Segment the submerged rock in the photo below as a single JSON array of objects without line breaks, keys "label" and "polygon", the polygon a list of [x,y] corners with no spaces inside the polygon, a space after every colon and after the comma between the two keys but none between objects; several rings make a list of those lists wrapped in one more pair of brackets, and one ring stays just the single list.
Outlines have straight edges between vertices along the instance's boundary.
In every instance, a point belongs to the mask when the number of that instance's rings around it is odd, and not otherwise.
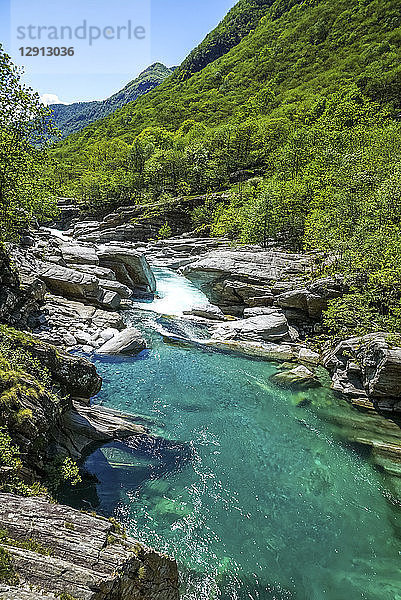
[{"label": "submerged rock", "polygon": [[292,369],[279,372],[271,376],[271,381],[283,387],[295,388],[314,387],[320,387],[320,383],[315,377],[313,372],[303,365],[300,365]]}]

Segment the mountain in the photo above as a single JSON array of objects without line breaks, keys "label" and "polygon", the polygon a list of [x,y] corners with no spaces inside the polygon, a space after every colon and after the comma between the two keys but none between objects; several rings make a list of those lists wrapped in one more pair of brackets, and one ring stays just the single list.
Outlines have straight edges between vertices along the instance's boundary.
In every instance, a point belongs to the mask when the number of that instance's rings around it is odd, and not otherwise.
[{"label": "mountain", "polygon": [[73,103],[69,105],[57,104],[50,106],[54,114],[54,123],[61,132],[63,138],[82,129],[92,123],[107,116],[130,102],[134,101],[139,97],[147,93],[162,83],[167,77],[173,73],[175,67],[169,68],[160,63],[154,63],[140,74],[137,78],[131,81],[122,89],[110,97],[103,101],[97,101]]},{"label": "mountain", "polygon": [[79,198],[84,210],[109,212],[122,205],[151,205],[166,222],[158,234],[165,236],[173,228],[163,207],[186,196],[204,195],[204,203],[193,208],[189,215],[196,230],[213,236],[226,236],[240,242],[265,244],[272,238],[294,252],[306,248],[320,253],[321,264],[316,273],[323,276],[334,272],[349,283],[350,294],[341,299],[330,301],[324,325],[333,335],[382,330],[401,331],[401,16],[398,0],[240,0],[224,19],[187,58],[179,68],[157,88],[65,140],[53,150],[57,170],[54,179],[62,182],[62,195]]},{"label": "mountain", "polygon": [[153,125],[176,129],[188,118],[210,125],[216,125],[239,116],[250,98],[257,95],[271,94],[274,98],[269,103],[269,110],[303,101],[313,94],[328,94],[353,82],[373,99],[400,102],[400,18],[397,0],[240,0],[213,32],[195,49],[175,72],[155,90],[105,119],[95,123],[80,136],[71,138],[67,143],[78,148],[97,139],[118,137],[130,142],[143,128]]}]

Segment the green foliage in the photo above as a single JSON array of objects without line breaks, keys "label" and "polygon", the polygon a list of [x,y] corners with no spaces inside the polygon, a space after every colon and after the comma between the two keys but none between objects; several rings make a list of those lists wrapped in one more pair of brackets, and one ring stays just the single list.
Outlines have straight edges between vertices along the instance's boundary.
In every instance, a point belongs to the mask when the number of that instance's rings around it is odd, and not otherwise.
[{"label": "green foliage", "polygon": [[77,598],[69,593],[67,592],[63,592],[59,594],[58,598],[61,600],[77,600]]},{"label": "green foliage", "polygon": [[338,298],[330,301],[328,310],[324,313],[323,324],[331,336],[336,337],[343,338],[355,336],[369,332],[378,331],[380,327],[375,318],[375,314],[369,303],[368,295],[358,292],[346,295],[342,298]]},{"label": "green foliage", "polygon": [[115,518],[111,517],[107,520],[112,524],[112,528],[113,532],[120,536],[124,538],[126,538],[126,532],[124,528]]},{"label": "green foliage", "polygon": [[114,544],[118,542],[118,538],[114,535],[112,534],[108,534],[107,537],[106,541],[106,545],[109,546]]},{"label": "green foliage", "polygon": [[38,94],[20,83],[21,71],[13,65],[9,57],[0,45],[0,208],[0,242],[15,237],[22,228],[36,220],[43,220],[55,213],[55,205],[50,196],[49,183],[46,172],[49,161],[44,145],[46,136],[53,131],[50,120],[51,112],[42,105]]},{"label": "green foliage", "polygon": [[10,553],[4,548],[0,545],[0,583],[4,584],[13,585],[17,584],[19,580],[13,565],[12,557]]},{"label": "green foliage", "polygon": [[24,496],[47,495],[47,490],[40,483],[36,482],[28,484],[21,478],[22,463],[19,448],[13,444],[10,436],[4,428],[0,427],[0,491],[10,493],[14,493]]},{"label": "green foliage", "polygon": [[77,464],[69,457],[58,456],[47,468],[47,472],[49,483],[49,488],[53,493],[57,493],[61,486],[67,483],[68,484],[73,487],[82,482],[79,468]]},{"label": "green foliage", "polygon": [[51,376],[49,370],[41,364],[39,360],[30,353],[28,348],[20,347],[16,347],[16,338],[22,339],[23,344],[29,340],[29,336],[11,329],[4,325],[0,325],[0,361],[7,362],[9,366],[10,370],[22,370],[29,374],[41,382],[42,386],[51,389],[52,385]]},{"label": "green foliage", "polygon": [[172,236],[172,230],[168,223],[164,223],[162,227],[160,229],[158,233],[158,239],[166,239]]}]

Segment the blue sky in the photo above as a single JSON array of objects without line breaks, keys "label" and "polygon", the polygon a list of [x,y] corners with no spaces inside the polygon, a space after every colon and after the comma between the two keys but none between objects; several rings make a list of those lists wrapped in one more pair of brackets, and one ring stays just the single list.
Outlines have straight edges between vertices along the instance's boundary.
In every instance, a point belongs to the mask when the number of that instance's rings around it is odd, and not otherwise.
[{"label": "blue sky", "polygon": [[[42,95],[50,94],[67,103],[97,99],[104,99],[122,87],[152,62],[160,61],[169,66],[178,65],[186,56],[224,16],[237,0],[69,0],[65,3],[48,0],[0,0],[0,39],[15,63],[26,66],[24,80]],[[74,57],[22,57],[20,47],[35,46],[39,47],[58,46],[74,46]],[[69,31],[75,32],[75,26],[84,26],[79,35],[86,35],[85,41],[60,41],[61,35],[68,36]],[[89,45],[88,30],[93,25],[94,37],[101,36]],[[115,39],[117,27],[121,25],[119,40]],[[50,41],[46,37],[51,35],[58,41]],[[61,26],[65,26],[65,33],[60,34]],[[44,26],[38,36],[38,26]],[[29,24],[33,24],[34,29],[28,30]],[[104,35],[104,26],[109,27]],[[49,34],[51,25],[53,32]]]}]

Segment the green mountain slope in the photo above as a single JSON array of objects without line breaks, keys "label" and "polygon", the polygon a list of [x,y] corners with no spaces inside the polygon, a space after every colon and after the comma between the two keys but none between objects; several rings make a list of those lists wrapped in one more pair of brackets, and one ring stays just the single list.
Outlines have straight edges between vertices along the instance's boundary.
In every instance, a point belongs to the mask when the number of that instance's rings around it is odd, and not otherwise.
[{"label": "green mountain slope", "polygon": [[[328,93],[354,81],[372,98],[397,101],[400,97],[400,15],[398,2],[394,0],[374,0],[370,2],[354,0],[312,0],[305,2],[290,0],[276,0],[269,8],[269,2],[250,9],[248,0],[242,0],[231,10],[241,15],[241,10],[257,15],[257,26],[246,35],[248,24],[244,25],[245,37],[225,54],[188,78],[188,71],[202,65],[202,56],[212,57],[215,52],[219,55],[218,41],[225,38],[222,23],[186,60],[171,78],[145,97],[91,127],[84,135],[89,141],[105,137],[121,137],[129,142],[145,127],[156,124],[175,129],[185,120],[190,118],[209,124],[218,124],[241,114],[241,110],[250,97],[265,91],[273,96],[266,109],[271,110],[312,93]],[[82,140],[78,137],[69,142],[76,147],[80,147]],[[238,25],[238,37],[242,36],[242,27]]]},{"label": "green mountain slope", "polygon": [[166,67],[160,63],[155,63],[142,72],[137,78],[131,81],[122,89],[110,97],[103,101],[82,102],[65,105],[59,104],[49,106],[53,110],[55,126],[60,130],[63,138],[82,129],[92,123],[107,116],[130,102],[134,101],[140,96],[152,90],[165,80],[175,70]]},{"label": "green mountain slope", "polygon": [[210,63],[224,55],[232,48],[236,46],[248,33],[257,26],[260,19],[264,16],[266,9],[272,5],[273,0],[243,0],[235,5],[217,27],[211,32],[206,37],[189,55],[184,61],[180,67],[180,79],[186,79],[195,73],[201,70]]},{"label": "green mountain slope", "polygon": [[[203,233],[228,236],[241,242],[266,243],[270,237],[293,250],[305,248],[320,251],[316,274],[338,273],[348,282],[350,293],[343,299],[332,301],[325,318],[326,331],[340,336],[384,329],[401,332],[401,14],[398,0],[273,0],[269,2],[242,0],[172,75],[155,90],[65,140],[53,152],[58,162],[53,180],[62,182],[62,194],[79,198],[85,207],[111,209],[116,205],[170,201],[172,196],[206,193],[205,203],[191,211],[193,226]],[[207,194],[228,189],[228,195]],[[159,235],[168,235],[168,222]]]}]

